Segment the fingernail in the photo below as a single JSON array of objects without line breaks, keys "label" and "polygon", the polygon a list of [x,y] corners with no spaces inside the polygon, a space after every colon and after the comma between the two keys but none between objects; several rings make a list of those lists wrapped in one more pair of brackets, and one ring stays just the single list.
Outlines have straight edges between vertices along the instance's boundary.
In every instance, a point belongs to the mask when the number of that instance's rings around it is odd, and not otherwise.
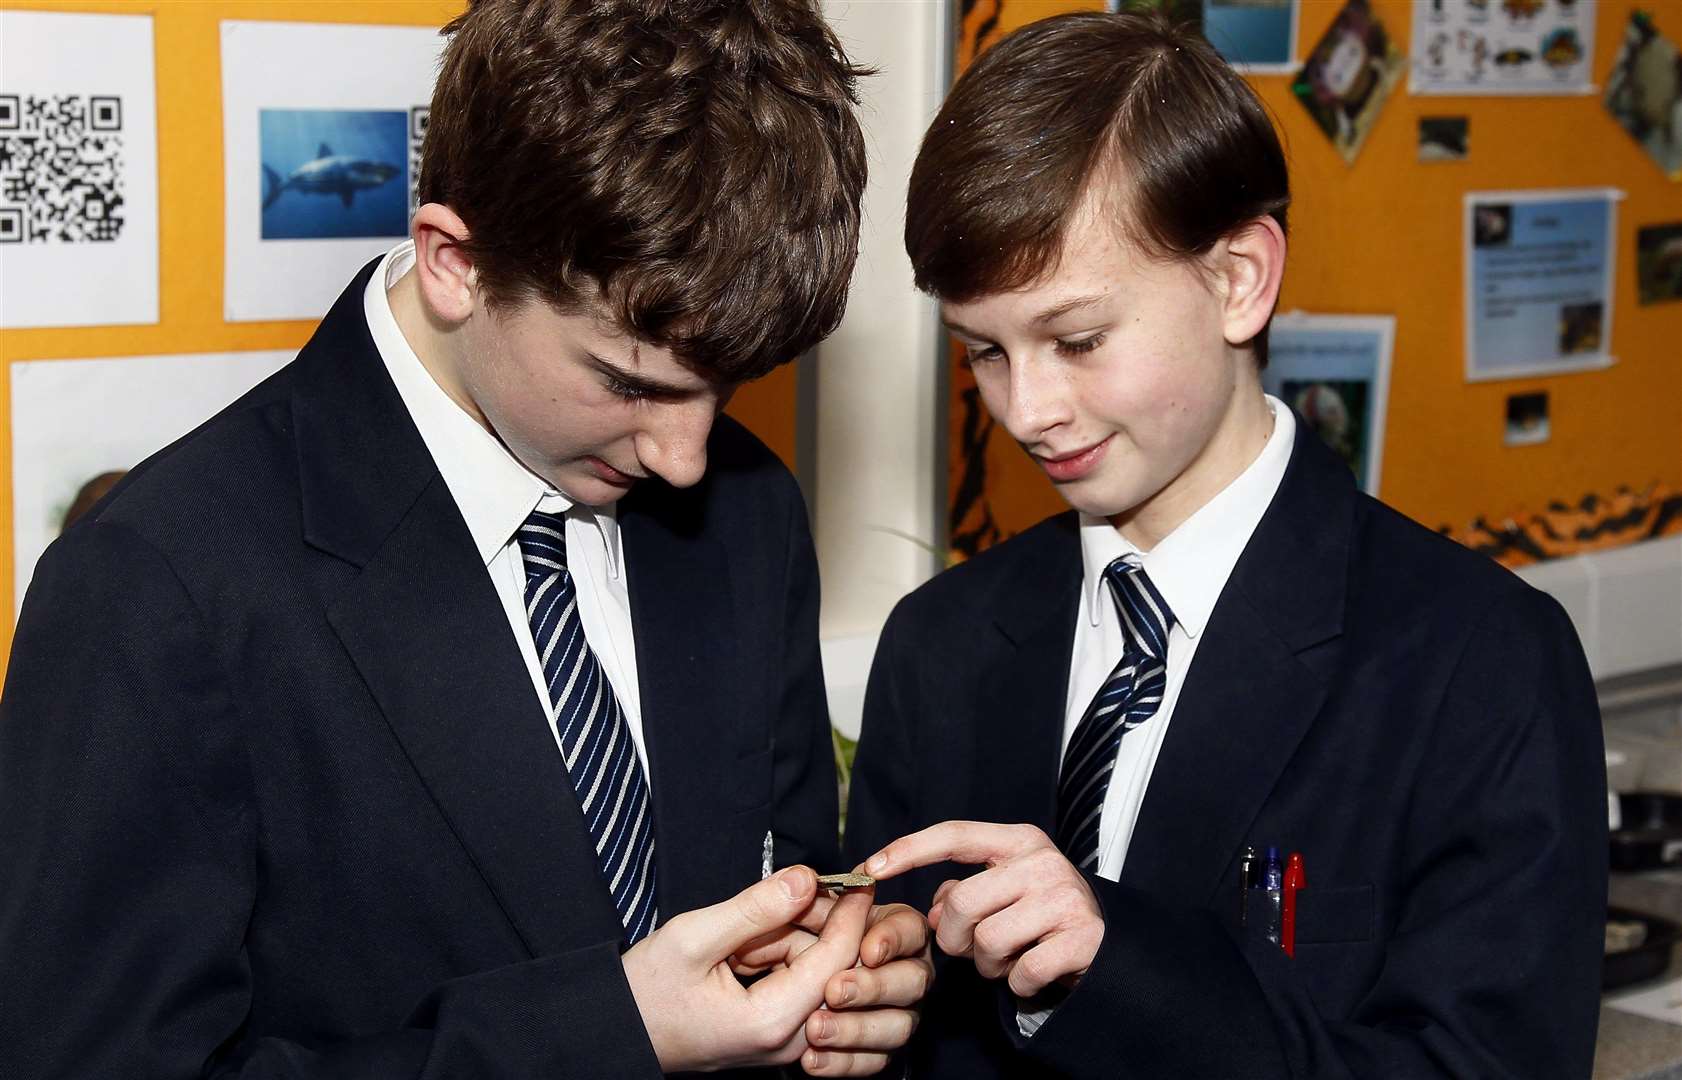
[{"label": "fingernail", "polygon": [[829,1066],[829,1055],[825,1052],[813,1050],[809,1050],[810,1057],[809,1066],[812,1069],[820,1069]]},{"label": "fingernail", "polygon": [[876,966],[882,964],[889,958],[890,948],[886,943],[883,943],[873,951],[874,959],[871,966]]},{"label": "fingernail", "polygon": [[826,1016],[822,1016],[818,1019],[816,1036],[819,1041],[827,1041],[834,1036],[836,1029],[835,1021]]},{"label": "fingernail", "polygon": [[869,873],[873,875],[879,874],[887,869],[888,861],[885,855],[879,853],[871,857],[867,864]]},{"label": "fingernail", "polygon": [[851,980],[846,980],[842,984],[837,996],[837,1004],[841,1005],[845,1005],[853,1001],[857,996],[857,987],[855,982]]},{"label": "fingernail", "polygon": [[804,873],[798,868],[789,868],[778,875],[779,884],[786,897],[791,900],[797,900],[803,898],[808,891]]}]

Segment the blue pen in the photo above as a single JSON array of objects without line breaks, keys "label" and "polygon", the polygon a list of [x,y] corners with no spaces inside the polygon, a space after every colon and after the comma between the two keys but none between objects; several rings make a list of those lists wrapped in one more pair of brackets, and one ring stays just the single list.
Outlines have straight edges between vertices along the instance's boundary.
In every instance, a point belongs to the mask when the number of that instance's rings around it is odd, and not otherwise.
[{"label": "blue pen", "polygon": [[1269,845],[1262,870],[1260,886],[1266,895],[1265,918],[1265,934],[1269,942],[1279,946],[1281,939],[1283,879],[1284,870],[1278,846]]}]

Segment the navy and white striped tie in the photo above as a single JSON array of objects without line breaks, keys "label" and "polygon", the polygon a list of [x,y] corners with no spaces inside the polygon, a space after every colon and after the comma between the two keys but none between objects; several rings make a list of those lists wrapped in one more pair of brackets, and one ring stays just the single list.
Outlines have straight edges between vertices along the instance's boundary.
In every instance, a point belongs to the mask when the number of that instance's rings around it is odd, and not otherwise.
[{"label": "navy and white striped tie", "polygon": [[526,573],[526,611],[552,704],[551,719],[558,729],[564,759],[597,852],[599,869],[624,924],[626,944],[634,944],[648,933],[657,921],[653,823],[649,794],[627,720],[600,662],[586,640],[578,610],[576,586],[566,564],[565,518],[535,510],[517,532]]},{"label": "navy and white striped tie", "polygon": [[1059,782],[1058,845],[1079,870],[1095,870],[1099,854],[1099,824],[1107,790],[1123,734],[1154,716],[1162,700],[1165,688],[1167,637],[1174,620],[1171,610],[1141,568],[1118,558],[1109,564],[1104,575],[1118,610],[1124,644],[1121,658],[1085,711],[1064,753]]}]

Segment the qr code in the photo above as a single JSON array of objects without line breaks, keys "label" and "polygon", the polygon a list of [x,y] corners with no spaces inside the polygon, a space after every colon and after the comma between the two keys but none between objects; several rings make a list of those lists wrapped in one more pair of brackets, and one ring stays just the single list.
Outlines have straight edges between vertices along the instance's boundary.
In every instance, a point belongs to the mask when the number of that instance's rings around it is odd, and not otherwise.
[{"label": "qr code", "polygon": [[427,129],[429,117],[429,106],[415,106],[410,109],[409,126],[409,211],[411,218],[419,205],[418,186],[420,174],[422,149]]},{"label": "qr code", "polygon": [[123,119],[121,98],[110,96],[0,94],[0,243],[100,242],[117,240],[124,225]]}]

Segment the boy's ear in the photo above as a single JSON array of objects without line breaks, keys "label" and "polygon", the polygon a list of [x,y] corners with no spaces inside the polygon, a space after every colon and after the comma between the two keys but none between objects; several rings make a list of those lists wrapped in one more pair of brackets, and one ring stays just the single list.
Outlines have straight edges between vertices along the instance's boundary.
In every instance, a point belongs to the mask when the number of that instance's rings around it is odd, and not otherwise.
[{"label": "boy's ear", "polygon": [[1227,237],[1220,272],[1224,277],[1223,326],[1225,340],[1231,345],[1238,346],[1250,341],[1267,325],[1277,302],[1286,257],[1286,240],[1282,229],[1272,216],[1263,216],[1249,221]]},{"label": "boy's ear", "polygon": [[412,227],[415,245],[415,269],[422,297],[433,315],[448,323],[462,323],[472,314],[480,299],[474,265],[461,243],[469,236],[465,224],[449,207],[438,203],[426,203],[416,211]]}]

